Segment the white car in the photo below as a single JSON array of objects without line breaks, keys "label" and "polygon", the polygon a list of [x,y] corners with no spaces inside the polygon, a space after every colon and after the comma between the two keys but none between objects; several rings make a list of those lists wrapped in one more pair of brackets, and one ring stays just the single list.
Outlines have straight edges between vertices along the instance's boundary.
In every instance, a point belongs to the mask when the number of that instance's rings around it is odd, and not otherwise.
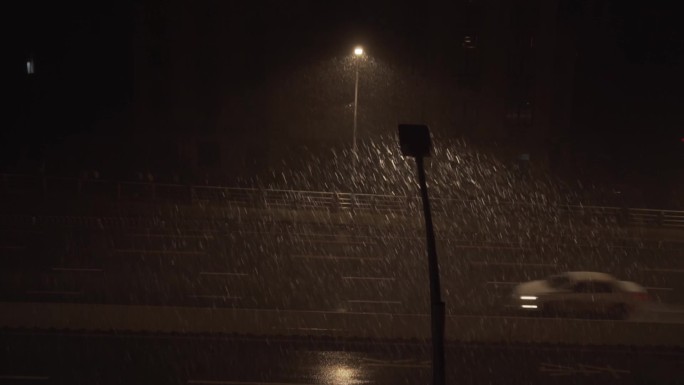
[{"label": "white car", "polygon": [[639,309],[649,298],[647,291],[641,286],[633,282],[619,280],[609,274],[594,272],[568,272],[552,276],[546,279],[528,282],[517,285],[513,291],[513,298],[515,306],[522,311],[531,312],[541,312],[551,315],[601,315],[619,319],[628,318],[630,314]]}]

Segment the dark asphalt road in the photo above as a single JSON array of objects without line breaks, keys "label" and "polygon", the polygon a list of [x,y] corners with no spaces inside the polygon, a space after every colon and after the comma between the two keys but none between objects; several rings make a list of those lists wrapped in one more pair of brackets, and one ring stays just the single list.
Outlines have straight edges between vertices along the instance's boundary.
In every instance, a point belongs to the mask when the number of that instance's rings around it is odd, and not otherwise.
[{"label": "dark asphalt road", "polygon": [[[430,384],[430,346],[419,341],[410,343],[298,338],[198,337],[139,335],[29,334],[3,332],[0,336],[0,384],[185,384],[276,385],[329,384],[333,385],[370,384]],[[684,349],[645,349],[586,347],[581,346],[448,344],[446,350],[447,384],[653,384],[684,384]]]}]

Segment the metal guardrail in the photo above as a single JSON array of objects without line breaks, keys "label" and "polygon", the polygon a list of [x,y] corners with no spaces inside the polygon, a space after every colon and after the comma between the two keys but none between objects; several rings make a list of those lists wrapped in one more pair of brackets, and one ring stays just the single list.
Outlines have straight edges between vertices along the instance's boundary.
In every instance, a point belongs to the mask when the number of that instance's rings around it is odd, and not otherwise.
[{"label": "metal guardrail", "polygon": [[[341,192],[328,192],[190,185],[166,183],[126,182],[98,179],[90,179],[12,174],[0,174],[0,196],[7,200],[26,199],[30,201],[43,200],[47,201],[104,199],[111,201],[136,202],[156,202],[219,203],[235,207],[254,208],[311,210],[353,210],[400,214],[421,209],[419,197]],[[561,212],[572,216],[588,219],[610,219],[626,225],[684,228],[684,211],[593,206],[565,205],[555,207]],[[455,199],[443,199],[436,197],[433,201],[433,209],[437,211],[458,209],[465,210],[475,202]],[[525,206],[533,207],[541,205],[529,203],[491,202],[502,209],[514,212]]]}]

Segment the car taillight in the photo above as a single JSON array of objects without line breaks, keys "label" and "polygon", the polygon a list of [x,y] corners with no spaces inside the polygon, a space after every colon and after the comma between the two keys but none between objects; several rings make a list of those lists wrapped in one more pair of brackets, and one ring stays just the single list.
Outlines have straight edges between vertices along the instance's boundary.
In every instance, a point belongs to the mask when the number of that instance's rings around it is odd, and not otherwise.
[{"label": "car taillight", "polygon": [[650,296],[645,292],[633,292],[632,295],[635,299],[642,301],[646,301],[650,300]]}]

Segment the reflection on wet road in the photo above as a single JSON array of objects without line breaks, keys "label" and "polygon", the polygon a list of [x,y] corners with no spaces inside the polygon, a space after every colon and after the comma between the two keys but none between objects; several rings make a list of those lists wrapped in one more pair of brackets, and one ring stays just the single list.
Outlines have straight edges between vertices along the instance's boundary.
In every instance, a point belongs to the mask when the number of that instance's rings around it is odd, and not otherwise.
[{"label": "reflection on wet road", "polygon": [[[278,385],[429,384],[431,379],[430,346],[422,341],[390,341],[348,340],[313,338],[181,337],[155,335],[74,335],[5,333],[0,336],[0,383],[72,384],[76,383],[119,384],[147,383],[182,384]],[[683,349],[642,349],[520,344],[483,345],[479,344],[446,344],[447,383],[460,384],[615,384],[673,384],[682,379],[681,365],[684,355]]]}]

